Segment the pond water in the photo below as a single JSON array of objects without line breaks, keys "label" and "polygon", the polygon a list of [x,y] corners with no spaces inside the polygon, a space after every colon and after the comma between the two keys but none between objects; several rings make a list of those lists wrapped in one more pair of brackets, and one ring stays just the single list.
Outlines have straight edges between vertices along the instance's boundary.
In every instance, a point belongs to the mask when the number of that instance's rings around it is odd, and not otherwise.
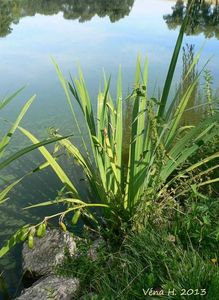
[{"label": "pond water", "polygon": [[[103,67],[106,73],[112,75],[112,91],[115,86],[119,63],[122,67],[124,91],[128,92],[132,87],[136,58],[138,53],[149,58],[149,92],[152,96],[154,90],[161,88],[163,83],[182,19],[183,1],[159,0],[113,0],[109,1],[103,0],[0,0],[0,94],[1,98],[22,86],[27,85],[22,94],[1,113],[0,117],[14,120],[22,106],[33,94],[37,94],[37,99],[28,112],[22,124],[39,136],[50,126],[61,128],[63,134],[72,133],[72,128],[69,124],[70,120],[69,111],[53,65],[51,61],[51,56],[55,59],[65,75],[69,77],[69,71],[74,76],[77,72],[77,64],[81,65],[95,106],[95,96],[98,90]],[[51,171],[47,170],[40,175],[36,175],[26,181],[11,194],[11,199],[0,208],[0,246],[7,237],[19,226],[26,222],[35,220],[27,213],[23,213],[20,208],[26,204],[54,198],[60,185],[57,179]],[[214,80],[213,86],[215,91],[219,85],[219,8],[207,1],[193,18],[194,22],[188,29],[184,42],[184,47],[187,43],[195,53],[203,47],[201,59],[198,65],[199,70],[210,57],[208,68],[212,73]],[[19,249],[15,249],[10,255],[0,262],[1,269],[9,269],[5,272],[12,294],[16,289],[16,283],[20,274]],[[19,176],[35,167],[40,160],[37,154],[31,154],[11,168],[13,176]],[[177,68],[174,86],[179,82],[182,75],[182,59],[180,59]],[[38,210],[36,214],[36,218],[41,216],[45,212]]]}]

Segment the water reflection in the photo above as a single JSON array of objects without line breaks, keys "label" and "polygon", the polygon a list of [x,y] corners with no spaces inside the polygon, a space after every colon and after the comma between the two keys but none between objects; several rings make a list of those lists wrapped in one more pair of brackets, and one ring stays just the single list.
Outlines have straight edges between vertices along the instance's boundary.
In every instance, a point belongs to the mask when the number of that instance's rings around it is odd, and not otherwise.
[{"label": "water reflection", "polygon": [[[189,35],[197,35],[203,33],[206,38],[217,37],[215,38],[219,39],[219,4],[218,0],[212,2],[205,0],[194,0],[192,15],[189,25],[187,28],[186,33]],[[181,0],[177,0],[176,4],[172,8],[172,14],[165,15],[164,18],[167,24],[169,29],[175,29],[182,24],[183,18],[192,0],[189,0],[185,5],[185,1]]]},{"label": "water reflection", "polygon": [[[175,104],[179,105],[178,104],[181,100],[183,96],[191,85],[191,82],[195,82],[196,78],[198,74],[197,65],[195,65],[193,69],[189,72],[189,70],[191,66],[194,61],[195,53],[194,55],[195,45],[193,44],[186,44],[182,49],[183,53],[182,58],[183,67],[180,86],[180,90],[178,98],[178,103]],[[201,93],[200,88],[198,80],[190,97],[186,107],[186,110],[183,115],[181,121],[182,125],[193,125],[195,124],[203,118],[203,113],[200,107],[199,106],[201,103]]]},{"label": "water reflection", "polygon": [[34,16],[35,14],[52,15],[62,12],[65,19],[79,20],[79,22],[84,22],[92,19],[96,14],[100,17],[104,17],[108,16],[111,22],[115,22],[126,16],[128,16],[133,6],[134,0],[109,0],[111,1],[103,0],[43,0],[26,0],[22,1],[18,0],[13,1],[9,0],[7,1],[0,1],[0,37],[3,37],[11,33],[12,29],[12,24],[17,24],[22,17],[29,16]]}]

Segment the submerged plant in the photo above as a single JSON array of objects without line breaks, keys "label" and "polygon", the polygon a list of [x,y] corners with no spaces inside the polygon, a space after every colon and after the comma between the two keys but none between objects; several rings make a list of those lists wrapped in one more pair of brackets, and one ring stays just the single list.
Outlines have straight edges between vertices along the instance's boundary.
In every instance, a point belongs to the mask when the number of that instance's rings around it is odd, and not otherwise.
[{"label": "submerged plant", "polygon": [[[15,156],[11,156],[7,159],[4,159],[4,155],[7,148],[14,134],[25,114],[34,100],[35,96],[34,96],[30,99],[29,99],[22,109],[19,115],[16,120],[11,126],[8,132],[1,138],[0,143],[0,171],[4,169],[9,163],[16,159],[16,156],[19,157],[18,152]],[[0,203],[4,203],[7,199],[7,195],[9,192],[19,181],[15,181],[1,191],[0,192]],[[21,88],[13,94],[11,96],[7,97],[0,102],[0,111],[12,101],[23,89],[24,88]]]},{"label": "submerged plant", "polygon": [[[45,147],[41,146],[39,150],[45,159],[47,164],[51,166],[65,187],[62,198],[30,206],[30,208],[61,203],[68,205],[63,211],[51,216],[46,216],[44,220],[35,226],[28,226],[22,231],[18,231],[0,252],[0,256],[7,252],[10,247],[10,242],[13,246],[17,240],[23,240],[27,238],[31,247],[33,246],[33,238],[36,232],[41,232],[42,226],[46,226],[48,220],[58,216],[61,229],[66,230],[64,219],[68,213],[72,215],[72,223],[76,224],[80,217],[90,219],[92,223],[104,228],[104,235],[112,233],[115,240],[127,228],[138,229],[144,226],[151,209],[159,204],[165,205],[170,198],[174,200],[181,195],[185,194],[187,190],[180,190],[176,195],[172,190],[173,184],[180,179],[189,181],[196,188],[219,181],[219,177],[194,183],[191,176],[192,172],[208,162],[219,157],[219,152],[210,155],[193,164],[186,165],[188,159],[196,153],[200,147],[218,135],[218,124],[219,114],[215,113],[196,125],[181,127],[181,120],[190,98],[196,88],[200,73],[195,74],[193,81],[189,83],[178,102],[180,89],[169,106],[170,90],[188,18],[187,15],[181,28],[160,99],[150,98],[147,93],[148,77],[147,60],[142,69],[140,56],[137,61],[134,87],[130,95],[124,97],[122,89],[122,77],[120,69],[117,90],[117,97],[113,100],[110,94],[110,77],[107,81],[104,75],[104,89],[99,92],[97,99],[97,115],[96,117],[82,71],[79,69],[79,77],[69,82],[65,79],[56,63],[54,63],[75,123],[78,131],[81,135],[82,149],[69,139],[65,139],[55,131],[53,133],[54,137],[59,139],[58,146],[64,148],[82,168],[89,186],[90,196],[90,202],[86,201],[58,162]],[[132,106],[128,159],[124,159],[124,138],[123,108],[125,100],[131,102]],[[87,128],[87,137],[83,136],[78,116],[75,111],[73,100],[78,104]],[[36,145],[39,143],[38,139],[25,129],[20,127],[20,131]],[[193,70],[199,57],[198,53],[185,76],[185,81]],[[104,218],[96,217],[90,208],[101,207],[100,215]]]},{"label": "submerged plant", "polygon": [[[5,174],[7,166],[21,157],[34,150],[38,148],[55,142],[61,139],[56,137],[46,139],[35,144],[31,144],[12,154],[8,154],[6,151],[8,148],[11,141],[14,136],[15,132],[21,127],[19,126],[22,120],[35,98],[35,95],[27,101],[21,110],[17,118],[14,123],[8,122],[10,127],[7,133],[0,138],[0,178],[3,183],[1,184],[0,189],[0,205],[9,199],[8,196],[9,192],[25,178],[33,173],[49,166],[49,163],[44,163],[34,170],[24,175],[24,176],[9,183],[8,184],[8,180],[5,180]],[[10,102],[14,100],[19,93],[23,90],[23,87],[8,97],[4,98],[0,103],[0,111],[7,106]],[[17,235],[11,239],[10,244],[8,241],[6,248],[4,246],[0,253],[0,257],[6,253],[10,247],[14,245],[22,239],[22,235],[20,234],[18,239]],[[18,231],[22,233],[24,229],[28,228],[28,225]],[[0,119],[2,122],[7,120]],[[4,174],[1,172],[5,171]],[[66,137],[62,137],[62,139]]]},{"label": "submerged plant", "polygon": [[[4,170],[7,166],[17,159],[33,150],[46,145],[57,141],[58,139],[56,138],[48,139],[26,147],[9,156],[5,155],[6,150],[17,129],[20,128],[19,125],[27,111],[33,102],[36,96],[35,95],[29,99],[23,107],[20,112],[15,122],[11,123],[9,131],[0,139],[0,171]],[[8,199],[7,196],[8,194],[24,177],[15,181],[3,188],[0,192],[0,204],[4,202]],[[7,97],[0,102],[0,110],[1,110],[9,104],[23,89],[24,88],[21,88],[13,94],[8,97]],[[3,175],[1,178],[4,179]]]}]

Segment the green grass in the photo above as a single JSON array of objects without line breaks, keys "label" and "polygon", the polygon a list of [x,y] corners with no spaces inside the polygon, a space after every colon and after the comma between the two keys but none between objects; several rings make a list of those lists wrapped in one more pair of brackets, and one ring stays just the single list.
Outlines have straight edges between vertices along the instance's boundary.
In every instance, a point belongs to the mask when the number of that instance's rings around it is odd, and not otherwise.
[{"label": "green grass", "polygon": [[[219,291],[219,275],[218,264],[211,259],[218,258],[218,242],[214,242],[214,248],[206,247],[204,251],[200,251],[199,245],[193,244],[189,237],[191,232],[196,233],[195,230],[186,230],[186,219],[181,218],[180,224],[175,221],[171,222],[173,226],[178,226],[174,236],[168,228],[148,225],[141,233],[130,233],[125,237],[120,248],[112,249],[109,244],[101,244],[95,261],[91,260],[87,253],[90,246],[82,244],[79,249],[83,255],[73,259],[67,259],[64,265],[58,268],[57,273],[69,277],[78,277],[81,281],[81,295],[88,295],[85,299],[121,299],[125,300],[146,299],[152,298],[144,296],[143,289],[145,290],[152,288],[155,290],[162,290],[166,292],[165,296],[160,299],[203,299],[212,300],[216,299]],[[206,296],[197,295],[183,296],[183,290],[190,290],[191,288],[197,293],[201,293],[202,288],[206,290]],[[183,223],[184,235],[188,235],[186,244],[181,241],[182,233],[180,227]],[[168,290],[175,289],[175,296],[171,297],[167,297]],[[89,296],[90,293],[97,296]],[[209,229],[208,233],[213,233]]]}]

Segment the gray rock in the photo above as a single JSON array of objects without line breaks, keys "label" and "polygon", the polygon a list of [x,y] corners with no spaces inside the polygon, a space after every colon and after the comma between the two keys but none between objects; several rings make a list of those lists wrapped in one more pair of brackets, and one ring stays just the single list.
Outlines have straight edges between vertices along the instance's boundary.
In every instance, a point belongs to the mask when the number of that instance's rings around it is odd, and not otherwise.
[{"label": "gray rock", "polygon": [[68,232],[63,232],[59,230],[55,229],[49,229],[44,237],[40,238],[36,237],[34,241],[35,243],[34,249],[29,249],[27,243],[24,244],[22,252],[23,260],[23,268],[24,272],[27,272],[36,276],[40,276],[50,274],[53,272],[54,267],[58,265],[63,263],[65,256],[66,252],[71,256],[75,255],[77,250],[76,247],[75,238]]},{"label": "gray rock", "polygon": [[79,280],[75,278],[67,278],[59,277],[54,275],[50,275],[50,276],[41,279],[37,281],[34,285],[29,288],[24,290],[22,294],[17,298],[15,299],[20,300],[68,300],[77,299],[77,295],[79,291],[80,286],[79,285]]}]

